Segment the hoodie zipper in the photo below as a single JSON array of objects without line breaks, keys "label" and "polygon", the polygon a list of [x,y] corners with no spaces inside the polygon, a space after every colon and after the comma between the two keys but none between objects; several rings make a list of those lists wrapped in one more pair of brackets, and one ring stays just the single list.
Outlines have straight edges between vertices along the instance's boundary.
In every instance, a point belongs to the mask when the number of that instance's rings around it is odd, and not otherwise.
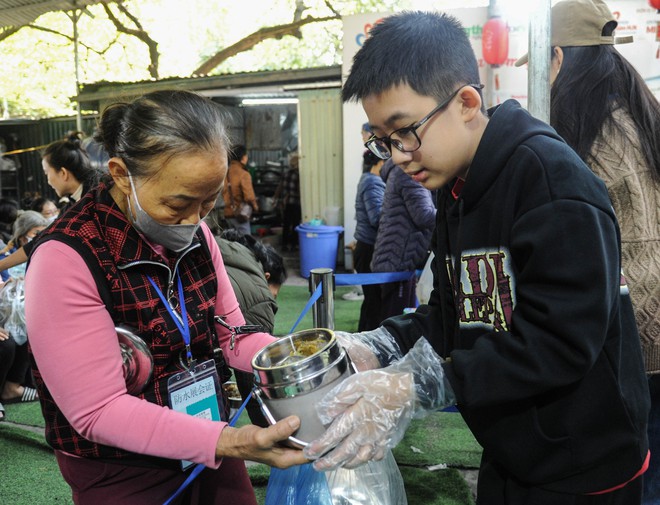
[{"label": "hoodie zipper", "polygon": [[[457,235],[456,244],[456,253],[451,271],[452,279],[452,290],[454,302],[455,317],[454,334],[454,342],[457,343],[460,337],[461,298],[460,300],[461,280],[461,259],[462,250],[461,245],[462,225],[464,206],[464,200],[459,196],[458,200],[459,210]],[[449,246],[450,258],[451,256],[451,248]],[[449,240],[449,232],[448,234],[448,242]]]},{"label": "hoodie zipper", "polygon": [[[464,203],[460,196],[457,200],[459,207],[459,222],[456,245],[456,254],[452,255],[449,226],[447,215],[448,196],[445,196],[443,203],[440,207],[442,212],[441,219],[443,226],[445,254],[442,256],[445,263],[442,270],[446,274],[445,278],[451,290],[451,300],[447,300],[447,292],[445,288],[440,290],[443,324],[443,331],[445,335],[450,336],[451,340],[451,348],[446,350],[447,356],[452,351],[457,348],[460,340],[460,279],[459,275],[461,260],[461,238],[462,222],[464,207]],[[454,314],[451,321],[448,306],[452,306]]]}]

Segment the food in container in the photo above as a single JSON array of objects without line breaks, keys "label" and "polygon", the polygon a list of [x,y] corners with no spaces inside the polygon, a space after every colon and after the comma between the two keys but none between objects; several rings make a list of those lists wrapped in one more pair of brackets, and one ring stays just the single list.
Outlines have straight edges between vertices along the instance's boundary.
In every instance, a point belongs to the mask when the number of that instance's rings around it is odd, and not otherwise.
[{"label": "food in container", "polygon": [[241,406],[242,402],[242,398],[236,382],[232,381],[228,381],[223,383],[222,387],[226,397],[228,398],[230,409],[237,409]]},{"label": "food in container", "polygon": [[352,367],[346,351],[339,345],[332,330],[321,328],[317,328],[293,333],[283,337],[263,348],[253,357],[252,364],[255,380],[253,392],[267,420],[272,424],[290,415],[297,415],[301,421],[301,426],[288,440],[288,445],[297,448],[302,448],[322,434],[326,429],[317,417],[315,406],[323,396],[352,373]]}]

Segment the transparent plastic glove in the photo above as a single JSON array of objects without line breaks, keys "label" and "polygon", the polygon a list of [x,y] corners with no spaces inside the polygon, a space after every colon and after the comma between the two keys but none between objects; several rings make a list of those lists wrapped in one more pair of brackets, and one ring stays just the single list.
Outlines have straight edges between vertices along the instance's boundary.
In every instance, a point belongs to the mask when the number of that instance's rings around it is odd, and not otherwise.
[{"label": "transparent plastic glove", "polygon": [[421,338],[404,358],[389,366],[379,370],[370,370],[352,375],[328,393],[317,406],[318,415],[324,425],[330,425],[324,434],[304,448],[304,456],[314,461],[314,468],[322,472],[340,467],[353,469],[370,460],[380,460],[385,456],[386,450],[395,447],[402,438],[412,418],[421,417],[426,413],[454,403],[455,397],[442,368],[443,359],[436,354],[426,339]]},{"label": "transparent plastic glove", "polygon": [[358,371],[372,370],[383,366],[401,358],[402,354],[394,338],[383,326],[374,330],[357,333],[350,333],[339,331],[335,331],[335,336],[340,345],[347,351],[351,360],[356,367]]}]

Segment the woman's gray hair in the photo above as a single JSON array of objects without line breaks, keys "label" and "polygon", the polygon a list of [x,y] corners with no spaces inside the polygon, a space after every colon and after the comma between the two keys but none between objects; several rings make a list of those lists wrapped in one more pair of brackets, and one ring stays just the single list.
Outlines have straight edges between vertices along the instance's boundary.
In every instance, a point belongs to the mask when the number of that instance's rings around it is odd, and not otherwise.
[{"label": "woman's gray hair", "polygon": [[94,138],[103,145],[110,157],[119,157],[124,161],[132,175],[136,177],[151,175],[161,167],[164,162],[176,156],[202,152],[215,153],[219,157],[226,158],[229,145],[226,126],[230,118],[221,106],[210,99],[192,92],[181,90],[162,90],[149,93],[129,103],[118,103],[111,105],[104,110]]},{"label": "woman's gray hair", "polygon": [[19,239],[25,237],[30,230],[37,227],[47,227],[49,223],[47,219],[40,213],[32,210],[28,210],[24,211],[19,211],[19,215],[13,225],[13,235],[11,240],[13,241],[15,247],[20,247]]}]

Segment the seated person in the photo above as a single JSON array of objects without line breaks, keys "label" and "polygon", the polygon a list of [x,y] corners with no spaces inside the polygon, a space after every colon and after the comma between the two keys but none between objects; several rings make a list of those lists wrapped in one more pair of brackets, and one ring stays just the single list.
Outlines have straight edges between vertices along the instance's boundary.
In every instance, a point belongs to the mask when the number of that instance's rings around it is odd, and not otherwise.
[{"label": "seated person", "polygon": [[7,404],[25,402],[30,402],[38,400],[37,390],[23,384],[28,373],[29,367],[28,347],[27,342],[19,346],[6,329],[0,327],[0,421],[5,421],[5,410],[2,403]]}]

